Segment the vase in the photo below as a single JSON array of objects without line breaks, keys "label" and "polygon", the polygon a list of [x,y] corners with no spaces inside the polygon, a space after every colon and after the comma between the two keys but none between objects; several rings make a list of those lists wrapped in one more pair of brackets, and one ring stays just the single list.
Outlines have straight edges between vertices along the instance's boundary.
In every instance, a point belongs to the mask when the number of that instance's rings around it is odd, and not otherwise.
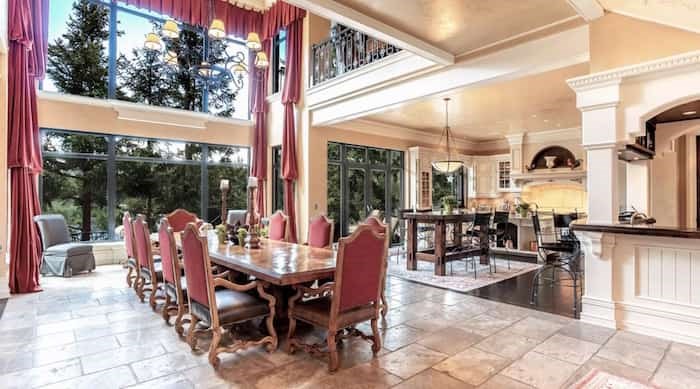
[{"label": "vase", "polygon": [[445,214],[451,214],[453,211],[453,206],[451,205],[443,205],[443,210]]}]

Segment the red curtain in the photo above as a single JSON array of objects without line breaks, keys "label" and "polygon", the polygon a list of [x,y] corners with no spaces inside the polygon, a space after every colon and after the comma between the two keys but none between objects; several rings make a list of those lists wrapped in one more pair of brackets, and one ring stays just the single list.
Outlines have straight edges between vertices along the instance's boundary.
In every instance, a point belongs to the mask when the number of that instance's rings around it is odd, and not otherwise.
[{"label": "red curtain", "polygon": [[301,81],[301,66],[302,44],[303,19],[298,19],[287,25],[286,77],[281,100],[284,106],[284,118],[282,152],[282,176],[284,180],[284,196],[285,212],[289,216],[290,230],[290,240],[296,244],[297,240],[294,183],[298,177],[295,128],[296,116],[294,111],[295,105],[299,100]]},{"label": "red curtain", "polygon": [[36,179],[42,168],[35,87],[35,79],[44,77],[46,58],[48,10],[48,0],[14,0],[9,3],[9,11],[8,108],[8,166],[10,170],[11,190],[11,210],[10,269],[9,286],[11,293],[23,293],[40,291],[39,276],[42,249],[37,229],[33,222],[33,217],[40,213]]},{"label": "red curtain", "polygon": [[[253,130],[253,156],[251,170],[251,175],[258,179],[258,189],[256,193],[256,209],[261,216],[265,216],[265,183],[267,175],[267,124],[266,120],[267,112],[267,104],[265,99],[267,95],[267,91],[268,69],[260,70],[256,70],[254,63],[255,52],[250,52],[249,59],[249,68],[255,71],[251,72],[250,93],[250,99],[249,104],[255,122]],[[269,57],[271,46],[271,40],[263,40],[263,50]]]},{"label": "red curtain", "polygon": [[[216,18],[223,20],[227,29],[227,33],[238,37],[245,38],[248,32],[254,31],[260,33],[263,14],[252,10],[248,10],[232,5],[226,1],[218,0],[214,0],[214,8],[210,11],[210,0],[204,0],[195,1],[191,0],[121,0],[125,3],[166,15],[174,19],[193,25],[203,27],[207,27],[211,19]],[[213,11],[213,15],[209,14]]]}]

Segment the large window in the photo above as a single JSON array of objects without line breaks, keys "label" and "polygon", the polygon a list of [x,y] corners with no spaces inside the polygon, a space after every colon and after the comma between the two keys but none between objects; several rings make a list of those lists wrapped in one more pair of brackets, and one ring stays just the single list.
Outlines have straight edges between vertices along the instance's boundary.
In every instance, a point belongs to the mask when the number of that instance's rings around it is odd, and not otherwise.
[{"label": "large window", "polygon": [[153,229],[161,216],[177,208],[185,208],[212,223],[219,223],[221,195],[219,185],[220,179],[229,179],[231,184],[226,203],[230,209],[246,209],[246,186],[249,163],[249,149],[245,147],[212,145],[177,141],[84,133],[49,129],[42,129],[44,168],[41,181],[41,199],[43,212],[63,214],[74,232],[74,238],[82,240],[103,240],[114,239],[114,227],[121,224],[121,217],[124,211],[144,214]]},{"label": "large window", "polygon": [[272,148],[272,198],[273,212],[277,210],[284,210],[284,184],[282,176],[282,146],[276,146]]},{"label": "large window", "polygon": [[286,37],[286,30],[280,30],[275,36],[273,40],[272,67],[272,92],[276,93],[281,91],[284,85],[285,74],[286,70],[286,50],[287,46]]},{"label": "large window", "polygon": [[248,51],[243,41],[231,37],[221,40],[209,40],[205,29],[184,24],[180,24],[180,36],[176,39],[164,42],[165,50],[172,50],[180,53],[178,67],[170,68],[164,65],[161,53],[145,50],[143,46],[145,34],[159,29],[166,17],[111,0],[54,0],[50,2],[49,39],[47,76],[41,85],[44,90],[91,97],[117,99],[159,106],[211,113],[219,116],[249,119],[247,76],[238,92],[232,84],[210,90],[202,83],[196,81],[190,70],[190,66],[206,60],[212,64],[223,57],[225,52],[232,54],[238,52],[248,55]]},{"label": "large window", "polygon": [[335,222],[335,238],[349,234],[370,215],[374,215],[390,225],[392,232],[392,241],[397,243],[401,238],[397,226],[398,218],[403,202],[403,152],[394,150],[383,149],[329,142],[327,146],[328,163],[327,178],[327,204],[328,214]]}]

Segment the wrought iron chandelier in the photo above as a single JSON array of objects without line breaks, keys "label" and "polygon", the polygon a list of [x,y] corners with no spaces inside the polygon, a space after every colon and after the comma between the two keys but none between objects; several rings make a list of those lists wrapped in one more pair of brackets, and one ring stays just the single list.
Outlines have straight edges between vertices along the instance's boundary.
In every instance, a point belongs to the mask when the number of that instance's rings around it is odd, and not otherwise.
[{"label": "wrought iron chandelier", "polygon": [[[221,57],[215,61],[209,62],[210,42],[223,40],[226,36],[225,24],[222,19],[213,18],[207,30],[207,38],[204,42],[204,53],[202,62],[187,69],[196,79],[210,88],[216,88],[222,85],[232,85],[237,93],[243,86],[243,76],[249,72],[244,51],[238,51],[232,54],[226,50],[222,50]],[[165,49],[163,42],[176,41],[180,36],[180,28],[175,20],[170,19],[165,21],[159,32],[151,32],[147,34],[144,44],[144,48],[152,51],[162,53],[163,62],[169,69],[175,69],[181,67],[179,57],[181,53]],[[256,69],[266,69],[269,65],[269,61],[265,52],[261,51],[262,45],[258,34],[254,32],[249,32],[246,41],[246,47],[255,53],[254,65]],[[209,10],[214,10],[211,1]]]},{"label": "wrought iron chandelier", "polygon": [[445,138],[445,148],[447,155],[447,160],[433,161],[432,166],[438,171],[444,173],[453,173],[463,167],[464,165],[463,161],[459,160],[451,159],[451,145],[450,147],[451,131],[449,124],[448,107],[450,98],[444,98],[445,104],[445,126],[439,145],[442,143],[442,138]]}]

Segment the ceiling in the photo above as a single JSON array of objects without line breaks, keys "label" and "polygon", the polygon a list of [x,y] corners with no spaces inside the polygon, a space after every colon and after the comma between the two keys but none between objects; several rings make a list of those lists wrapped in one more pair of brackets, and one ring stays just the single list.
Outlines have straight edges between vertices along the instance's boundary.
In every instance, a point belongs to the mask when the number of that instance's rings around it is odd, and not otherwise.
[{"label": "ceiling", "polygon": [[565,81],[570,78],[588,74],[589,63],[584,63],[514,80],[506,81],[475,88],[468,88],[447,94],[423,99],[402,105],[389,110],[362,118],[368,120],[440,134],[444,127],[444,106],[443,97],[450,97],[450,126],[454,135],[460,138],[475,141],[484,141],[502,139],[504,135],[576,127],[581,125],[581,115],[576,106],[576,97]]},{"label": "ceiling", "polygon": [[696,100],[694,101],[677,106],[663,112],[651,119],[653,123],[664,123],[688,120],[700,119],[700,100]]},{"label": "ceiling", "polygon": [[598,0],[601,5],[608,11],[655,22],[700,33],[700,1],[696,0],[639,0],[635,1],[625,0]]},{"label": "ceiling", "polygon": [[455,55],[459,55],[485,46],[577,15],[565,0],[502,0],[496,1],[474,0],[381,0],[336,0],[340,3],[434,45]]}]

